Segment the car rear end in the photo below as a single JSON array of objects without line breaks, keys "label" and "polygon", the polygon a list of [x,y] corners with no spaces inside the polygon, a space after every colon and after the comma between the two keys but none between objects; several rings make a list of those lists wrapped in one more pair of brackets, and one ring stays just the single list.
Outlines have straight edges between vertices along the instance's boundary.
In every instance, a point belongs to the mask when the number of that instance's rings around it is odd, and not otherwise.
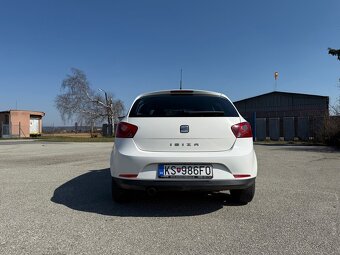
[{"label": "car rear end", "polygon": [[253,145],[251,127],[240,115],[227,97],[218,93],[204,91],[182,90],[175,90],[150,93],[139,96],[135,101],[126,117],[118,124],[115,142],[111,157],[111,173],[114,187],[122,193],[127,190],[146,190],[150,192],[165,190],[204,190],[209,191],[254,189],[257,172],[257,163]]}]

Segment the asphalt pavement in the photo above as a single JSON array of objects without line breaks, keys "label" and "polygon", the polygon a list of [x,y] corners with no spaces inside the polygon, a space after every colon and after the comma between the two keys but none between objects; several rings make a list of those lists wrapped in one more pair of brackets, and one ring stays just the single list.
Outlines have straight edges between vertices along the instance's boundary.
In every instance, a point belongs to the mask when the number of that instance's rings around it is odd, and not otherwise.
[{"label": "asphalt pavement", "polygon": [[247,205],[235,205],[227,192],[209,195],[203,194],[169,193],[152,198],[138,193],[131,202],[123,205],[112,203],[110,192],[109,156],[112,147],[111,143],[47,143],[34,141],[13,143],[7,141],[0,144],[0,254],[252,254],[340,254],[339,224],[340,220],[339,204],[340,188],[340,152],[331,148],[318,146],[259,145],[255,147],[258,159],[258,174],[255,199]]}]

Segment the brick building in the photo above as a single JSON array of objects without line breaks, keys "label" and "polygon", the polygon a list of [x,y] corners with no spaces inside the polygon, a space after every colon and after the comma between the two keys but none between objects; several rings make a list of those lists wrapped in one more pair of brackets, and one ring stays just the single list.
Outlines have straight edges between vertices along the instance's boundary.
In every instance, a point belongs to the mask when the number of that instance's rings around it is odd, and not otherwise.
[{"label": "brick building", "polygon": [[46,113],[38,111],[18,110],[9,110],[0,112],[0,137],[25,137],[36,136],[41,135],[42,131],[42,118]]}]

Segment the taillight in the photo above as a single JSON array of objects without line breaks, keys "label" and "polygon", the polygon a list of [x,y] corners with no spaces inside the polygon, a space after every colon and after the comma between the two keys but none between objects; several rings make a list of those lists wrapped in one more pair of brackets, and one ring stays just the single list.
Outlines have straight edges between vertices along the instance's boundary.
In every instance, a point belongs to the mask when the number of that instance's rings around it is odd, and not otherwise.
[{"label": "taillight", "polygon": [[133,138],[135,135],[138,129],[138,127],[129,123],[124,122],[120,122],[117,127],[116,132],[116,137],[119,138]]},{"label": "taillight", "polygon": [[252,133],[251,126],[248,122],[244,122],[236,124],[231,127],[232,131],[234,134],[236,138],[243,138],[252,137]]}]

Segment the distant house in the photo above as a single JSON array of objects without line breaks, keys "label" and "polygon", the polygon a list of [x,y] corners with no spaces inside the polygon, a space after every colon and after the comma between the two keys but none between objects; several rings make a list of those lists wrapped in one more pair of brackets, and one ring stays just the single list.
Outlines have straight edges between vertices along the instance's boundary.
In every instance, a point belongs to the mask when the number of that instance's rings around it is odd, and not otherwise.
[{"label": "distant house", "polygon": [[18,110],[9,110],[0,112],[0,136],[5,138],[16,137],[24,137],[37,136],[41,135],[42,131],[42,118],[46,113],[38,111]]},{"label": "distant house", "polygon": [[248,98],[234,102],[235,105],[238,110],[246,119],[251,118],[255,111],[257,118],[268,118],[299,117],[323,117],[329,115],[329,97],[327,96],[315,95],[296,93],[274,91],[269,93],[264,94]]}]

